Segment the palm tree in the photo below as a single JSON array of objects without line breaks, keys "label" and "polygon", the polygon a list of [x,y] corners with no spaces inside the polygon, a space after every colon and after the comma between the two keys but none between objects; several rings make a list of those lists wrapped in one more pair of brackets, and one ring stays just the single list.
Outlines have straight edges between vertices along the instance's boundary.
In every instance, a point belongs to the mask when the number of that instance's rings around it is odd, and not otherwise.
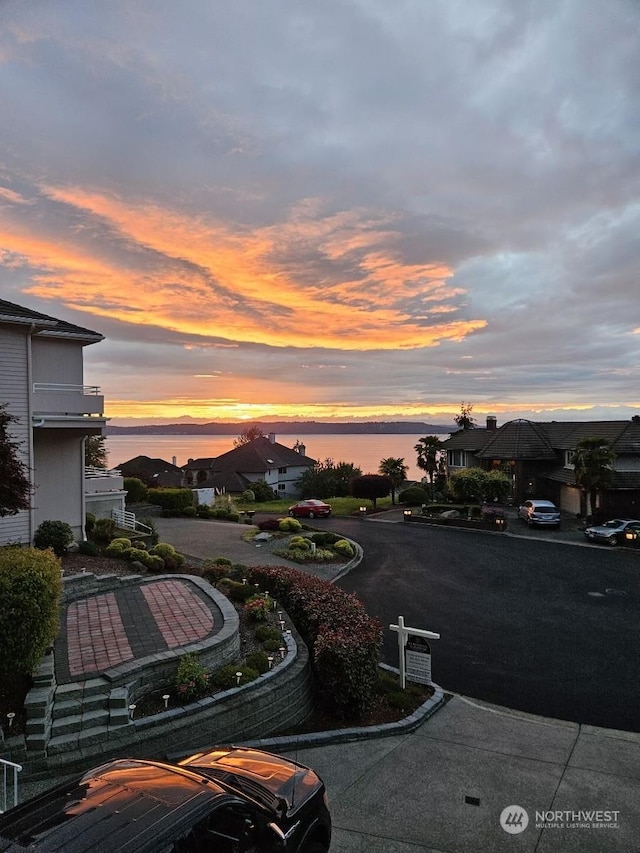
[{"label": "palm tree", "polygon": [[391,492],[392,504],[395,505],[395,492],[406,479],[406,475],[408,471],[408,466],[404,464],[404,458],[396,458],[391,457],[381,460],[378,471],[382,475],[388,477],[391,483]]},{"label": "palm tree", "polygon": [[610,484],[612,476],[612,469],[615,456],[608,439],[592,437],[580,440],[572,457],[576,485],[580,487],[584,494],[588,494],[590,515],[594,515],[596,508],[598,493]]},{"label": "palm tree", "polygon": [[443,444],[441,440],[435,435],[421,437],[414,448],[418,456],[417,463],[418,467],[426,472],[429,477],[431,496],[433,500],[433,492],[434,478],[441,468],[441,456]]}]

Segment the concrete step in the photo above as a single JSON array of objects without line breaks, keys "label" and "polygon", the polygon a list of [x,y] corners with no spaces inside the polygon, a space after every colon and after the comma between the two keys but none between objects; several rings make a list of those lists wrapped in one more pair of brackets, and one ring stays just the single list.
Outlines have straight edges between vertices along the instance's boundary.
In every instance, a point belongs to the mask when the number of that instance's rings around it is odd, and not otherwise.
[{"label": "concrete step", "polygon": [[97,694],[83,698],[62,700],[55,701],[52,713],[53,721],[64,717],[77,715],[86,712],[101,710],[107,710],[109,702],[109,694]]},{"label": "concrete step", "polygon": [[111,688],[111,683],[106,679],[100,677],[61,685],[56,688],[56,699],[63,701],[74,699],[78,699],[102,693],[108,695]]},{"label": "concrete step", "polygon": [[99,725],[76,732],[72,732],[65,734],[59,734],[51,738],[47,745],[47,754],[50,756],[58,754],[82,749],[90,744],[108,740],[109,727],[106,725]]},{"label": "concrete step", "polygon": [[100,710],[96,710],[68,716],[54,720],[52,726],[52,737],[77,733],[83,733],[90,729],[103,726],[107,727],[109,720],[109,712],[105,709]]}]

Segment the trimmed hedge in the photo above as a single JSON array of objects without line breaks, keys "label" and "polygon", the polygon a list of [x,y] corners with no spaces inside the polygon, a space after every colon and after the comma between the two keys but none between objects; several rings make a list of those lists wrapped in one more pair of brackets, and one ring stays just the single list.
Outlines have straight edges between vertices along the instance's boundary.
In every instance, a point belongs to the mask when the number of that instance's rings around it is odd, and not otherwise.
[{"label": "trimmed hedge", "polygon": [[148,496],[149,502],[160,507],[165,510],[183,510],[194,505],[194,494],[191,489],[183,488],[153,488],[148,490]]},{"label": "trimmed hedge", "polygon": [[0,677],[4,678],[13,673],[31,674],[47,649],[51,646],[58,632],[60,615],[60,600],[62,587],[60,562],[52,552],[13,546],[0,549],[0,650]]},{"label": "trimmed hedge", "polygon": [[359,599],[327,582],[291,568],[262,566],[247,568],[250,583],[259,583],[260,589],[269,590],[270,595],[283,605],[309,649],[318,688],[320,701],[331,708],[332,713],[345,720],[358,719],[371,705],[375,695],[379,657],[382,641],[382,627],[378,620],[369,617]]}]

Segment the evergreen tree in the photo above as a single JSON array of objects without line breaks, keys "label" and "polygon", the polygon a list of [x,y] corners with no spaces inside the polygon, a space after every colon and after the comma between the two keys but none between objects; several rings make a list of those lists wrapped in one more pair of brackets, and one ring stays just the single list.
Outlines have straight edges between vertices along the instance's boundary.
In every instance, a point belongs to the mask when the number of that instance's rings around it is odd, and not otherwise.
[{"label": "evergreen tree", "polygon": [[257,425],[253,424],[246,427],[233,442],[234,448],[240,447],[264,435],[262,429]]},{"label": "evergreen tree", "polygon": [[101,469],[106,469],[107,465],[107,451],[105,445],[105,437],[100,435],[86,436],[85,447],[85,467]]},{"label": "evergreen tree", "polygon": [[471,403],[466,403],[462,400],[461,405],[460,412],[454,419],[455,422],[460,430],[467,430],[475,427],[475,420],[471,415],[473,407]]},{"label": "evergreen tree", "polygon": [[7,412],[5,403],[0,408],[0,469],[2,473],[0,477],[0,517],[17,514],[21,510],[28,510],[30,506],[30,500],[32,488],[27,469],[19,455],[20,444],[12,439],[9,430],[10,424],[16,422],[17,418]]}]

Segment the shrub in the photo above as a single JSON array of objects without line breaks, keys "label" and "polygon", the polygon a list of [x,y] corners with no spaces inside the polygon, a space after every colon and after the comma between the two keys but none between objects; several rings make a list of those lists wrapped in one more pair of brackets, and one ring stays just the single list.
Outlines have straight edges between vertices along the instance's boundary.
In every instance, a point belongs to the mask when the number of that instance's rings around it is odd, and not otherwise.
[{"label": "shrub", "polygon": [[125,500],[127,504],[145,503],[148,499],[148,488],[142,480],[134,477],[125,477],[123,481],[124,488],[127,493]]},{"label": "shrub", "polygon": [[195,518],[197,514],[196,506],[188,506],[183,509],[181,515],[185,517]]},{"label": "shrub", "polygon": [[130,539],[122,537],[119,537],[112,540],[111,541],[105,550],[105,555],[112,557],[124,557],[125,551],[131,548],[132,544]]},{"label": "shrub", "polygon": [[244,608],[250,619],[256,622],[263,622],[267,620],[268,613],[272,608],[272,603],[270,599],[261,595],[253,595],[244,603]]},{"label": "shrub", "polygon": [[333,544],[341,539],[340,535],[330,532],[315,532],[309,538],[318,545],[322,547]]},{"label": "shrub", "polygon": [[59,561],[51,552],[16,546],[0,548],[0,649],[0,681],[12,674],[31,674],[47,649],[53,643],[59,628],[59,615],[62,581]]},{"label": "shrub", "polygon": [[145,552],[145,558],[142,562],[149,571],[153,573],[161,573],[165,571],[165,561],[159,556]]},{"label": "shrub", "polygon": [[181,659],[176,673],[175,680],[176,691],[179,699],[184,703],[194,701],[205,695],[209,688],[210,676],[194,655],[190,654],[186,654]]},{"label": "shrub", "polygon": [[259,674],[263,674],[269,670],[269,665],[268,656],[262,651],[255,651],[247,656],[245,663],[245,665],[251,669],[256,670]]},{"label": "shrub", "polygon": [[194,504],[194,495],[192,490],[187,488],[153,488],[148,490],[148,498],[150,502],[161,507],[165,510],[176,510],[180,511]]},{"label": "shrub", "polygon": [[208,519],[212,517],[212,513],[210,507],[206,505],[199,505],[196,509],[196,514],[198,518]]},{"label": "shrub", "polygon": [[[257,678],[260,674],[257,669],[251,667],[243,663],[236,663],[224,666],[215,672],[213,676],[214,683],[218,686],[224,689],[228,689],[245,684]],[[238,681],[237,672],[242,672]]]},{"label": "shrub", "polygon": [[213,562],[218,565],[227,567],[231,568],[233,564],[231,560],[225,557],[216,557]]},{"label": "shrub", "polygon": [[173,546],[168,543],[156,543],[149,553],[159,556],[163,559],[166,571],[176,571],[184,564],[185,560],[183,556],[177,552]]},{"label": "shrub", "polygon": [[254,636],[257,641],[261,643],[267,643],[273,641],[277,641],[277,649],[282,645],[282,636],[280,631],[271,625],[261,624],[256,627],[254,632]]},{"label": "shrub", "polygon": [[85,555],[90,556],[98,556],[100,553],[100,548],[96,544],[92,542],[87,540],[83,540],[78,543],[78,552]]},{"label": "shrub", "polygon": [[243,603],[247,601],[256,594],[255,587],[243,583],[230,580],[225,580],[225,592],[227,596],[232,602]]},{"label": "shrub", "polygon": [[41,523],[37,529],[34,536],[34,544],[36,548],[43,550],[51,548],[58,558],[62,556],[66,553],[68,547],[74,540],[73,532],[70,526],[66,522],[49,520]]},{"label": "shrub", "polygon": [[280,530],[280,520],[273,518],[269,518],[258,522],[257,527],[262,531],[276,531]]},{"label": "shrub", "polygon": [[216,586],[219,581],[228,574],[229,568],[228,566],[217,564],[219,563],[209,563],[203,568],[202,577],[212,585]]},{"label": "shrub", "polygon": [[97,542],[104,543],[108,543],[115,537],[117,529],[116,522],[111,518],[101,518],[96,520],[95,526],[93,532],[93,539]]},{"label": "shrub", "polygon": [[278,520],[278,529],[282,532],[288,532],[293,533],[302,530],[302,526],[301,522],[297,519],[292,517],[286,517]]},{"label": "shrub", "polygon": [[358,599],[327,582],[291,568],[262,566],[248,568],[249,579],[264,589],[269,589],[271,595],[281,602],[309,648],[320,696],[325,697],[335,715],[344,719],[357,719],[372,703],[377,676],[378,659],[382,641],[382,627],[378,621],[369,617]]},{"label": "shrub", "polygon": [[353,557],[355,553],[354,549],[350,542],[345,539],[341,539],[334,543],[333,548],[340,554],[349,558]]},{"label": "shrub", "polygon": [[140,523],[145,525],[150,531],[149,535],[150,535],[152,541],[152,545],[157,544],[159,539],[159,535],[153,518],[149,517],[145,517],[140,519]]},{"label": "shrub", "polygon": [[96,516],[92,513],[86,513],[85,518],[85,532],[88,537],[94,529],[96,521]]},{"label": "shrub", "polygon": [[136,561],[141,563],[144,565],[147,557],[150,556],[148,552],[142,549],[134,547],[132,547],[123,550],[122,555],[127,559],[132,562]]},{"label": "shrub", "polygon": [[259,480],[252,483],[251,490],[255,496],[255,502],[268,502],[276,499],[277,497],[272,488],[263,480]]},{"label": "shrub", "polygon": [[254,491],[250,489],[246,489],[240,496],[240,501],[243,503],[252,503],[256,501],[256,496]]},{"label": "shrub", "polygon": [[417,486],[413,486],[400,492],[399,497],[398,495],[399,502],[408,506],[418,506],[424,504],[429,500],[429,496],[426,490]]},{"label": "shrub", "polygon": [[311,551],[311,541],[303,536],[292,536],[289,542],[289,549],[298,549],[306,551]]}]

